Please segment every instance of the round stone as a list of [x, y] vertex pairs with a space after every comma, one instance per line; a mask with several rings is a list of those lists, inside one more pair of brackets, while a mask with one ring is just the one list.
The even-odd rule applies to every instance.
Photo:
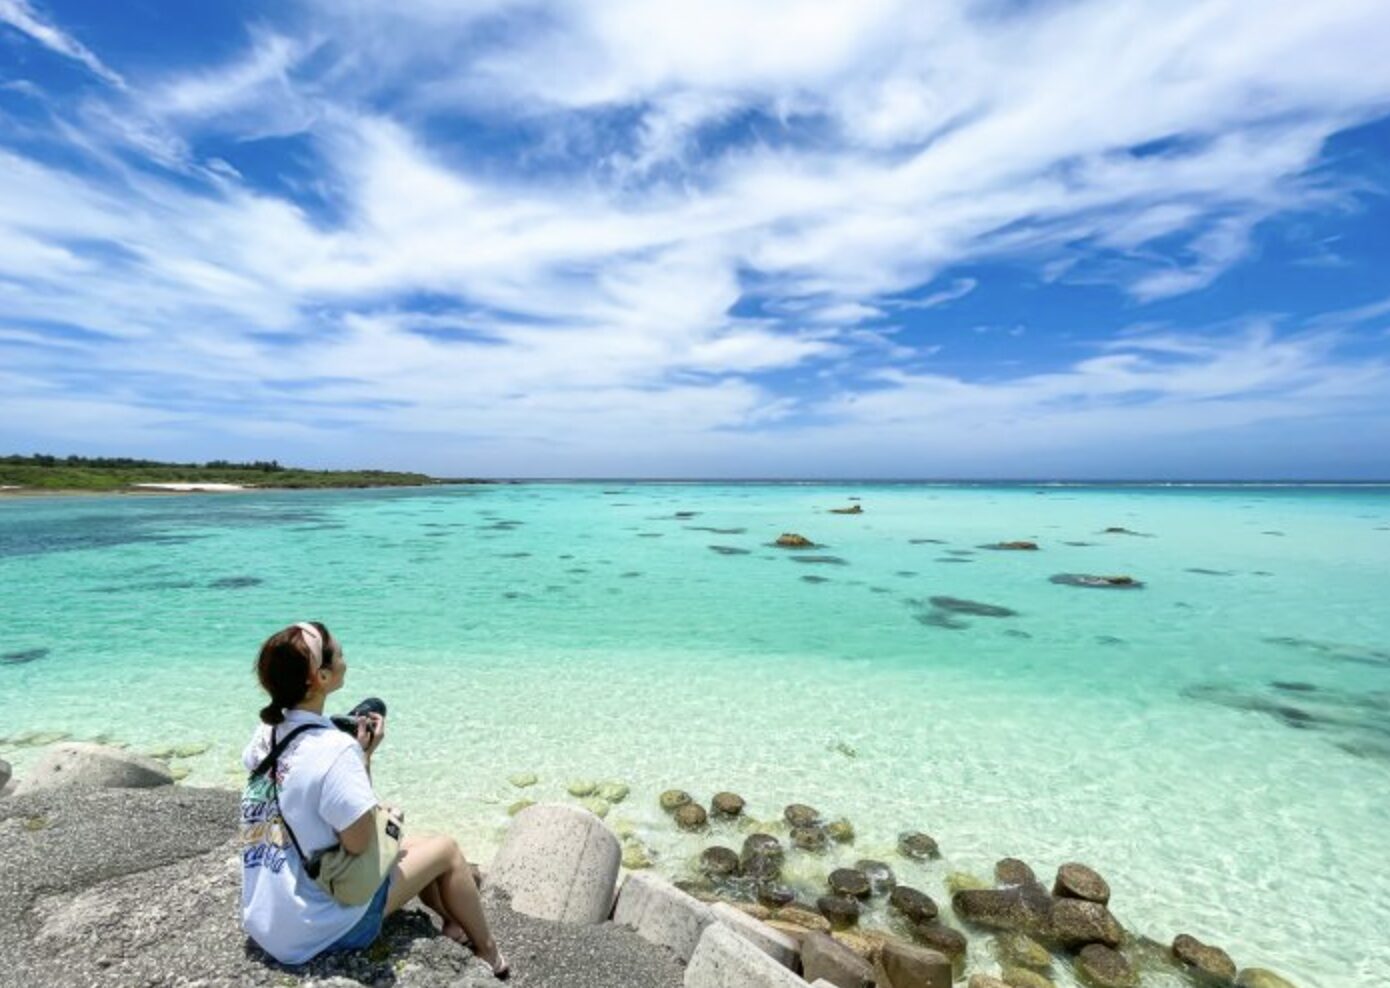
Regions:
[[1108, 904], [1110, 897], [1110, 890], [1107, 882], [1096, 872], [1084, 864], [1072, 862], [1063, 864], [1059, 867], [1053, 889], [1053, 895], [1063, 898], [1070, 898], [1099, 903], [1103, 905]]
[[821, 819], [821, 814], [814, 808], [804, 804], [791, 804], [784, 808], [784, 816], [788, 824], [793, 827], [808, 827], [817, 825]]
[[1128, 960], [1116, 950], [1101, 944], [1090, 944], [1081, 949], [1077, 959], [1076, 971], [1082, 980], [1095, 988], [1134, 988], [1138, 983], [1137, 974]]
[[995, 866], [995, 874], [996, 882], [1001, 885], [1022, 885], [1035, 883], [1037, 879], [1031, 867], [1019, 859], [1015, 858], [1006, 858], [997, 862]]
[[889, 893], [896, 887], [896, 877], [890, 866], [885, 862], [869, 859], [861, 859], [855, 863], [855, 868], [864, 873], [869, 880], [872, 894], [877, 896]]
[[892, 889], [889, 899], [890, 906], [900, 912], [911, 922], [919, 923], [934, 919], [939, 913], [938, 905], [930, 896], [912, 887], [899, 885]]
[[539, 780], [535, 772], [523, 772], [510, 775], [508, 780], [511, 785], [518, 788], [525, 788], [535, 785]]
[[720, 817], [736, 817], [742, 815], [745, 805], [745, 800], [740, 796], [731, 792], [719, 792], [711, 799], [711, 810], [713, 815]]
[[761, 832], [755, 832], [745, 838], [742, 848], [742, 853], [745, 858], [755, 853], [771, 855], [781, 857], [784, 853], [780, 841], [773, 835]]
[[760, 881], [755, 888], [755, 897], [758, 902], [771, 908], [779, 908], [790, 904], [795, 901], [796, 895], [792, 887], [773, 881]]
[[1236, 980], [1237, 988], [1296, 988], [1292, 983], [1271, 971], [1261, 968], [1248, 968], [1241, 971]]
[[827, 838], [824, 830], [815, 826], [798, 826], [791, 829], [790, 838], [793, 845], [800, 850], [815, 852], [823, 851], [827, 845]]
[[857, 899], [835, 895], [825, 895], [817, 899], [817, 909], [834, 929], [847, 929], [857, 924], [860, 912], [860, 907]]
[[913, 928], [914, 938], [923, 945], [942, 953], [954, 961], [964, 956], [968, 948], [968, 941], [963, 933], [936, 920], [916, 924]]
[[870, 881], [864, 873], [856, 869], [846, 868], [840, 868], [832, 871], [829, 875], [827, 881], [832, 893], [842, 896], [864, 899], [869, 897], [871, 890]]
[[707, 823], [707, 814], [703, 807], [693, 802], [687, 802], [676, 809], [674, 816], [676, 824], [683, 830], [691, 831], [703, 829]]
[[523, 810], [530, 806], [535, 805], [535, 801], [528, 799], [522, 799], [511, 804], [507, 809], [508, 816], [515, 816]]
[[704, 850], [700, 855], [699, 864], [700, 869], [703, 873], [712, 878], [720, 878], [736, 875], [740, 867], [740, 862], [738, 854], [729, 848], [721, 846], [712, 846]]
[[922, 832], [910, 831], [899, 834], [898, 843], [898, 851], [905, 856], [914, 860], [934, 859], [940, 857], [938, 844], [933, 838]]
[[1172, 952], [1175, 958], [1182, 964], [1194, 970], [1198, 975], [1225, 985], [1235, 980], [1237, 972], [1236, 966], [1230, 956], [1221, 948], [1205, 944], [1189, 934], [1179, 934], [1172, 943]]
[[756, 851], [750, 854], [746, 853], [740, 858], [742, 875], [751, 879], [771, 880], [780, 876], [784, 860], [782, 855]]
[[682, 790], [668, 790], [661, 793], [659, 800], [661, 808], [668, 812], [673, 812], [683, 806], [693, 802], [690, 794]]
[[585, 797], [593, 795], [597, 788], [597, 784], [589, 780], [579, 780], [570, 783], [567, 787], [567, 791], [571, 796], [578, 797]]

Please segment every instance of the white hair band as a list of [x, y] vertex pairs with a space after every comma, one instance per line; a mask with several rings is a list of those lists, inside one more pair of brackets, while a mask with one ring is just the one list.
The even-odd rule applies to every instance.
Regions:
[[298, 622], [293, 626], [302, 631], [309, 646], [311, 657], [315, 660], [316, 666], [323, 667], [323, 647], [324, 643], [322, 634], [315, 626], [307, 622]]

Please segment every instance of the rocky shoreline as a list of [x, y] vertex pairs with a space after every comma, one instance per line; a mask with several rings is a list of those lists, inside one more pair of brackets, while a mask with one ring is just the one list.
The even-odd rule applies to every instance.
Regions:
[[[608, 807], [629, 797], [621, 784], [576, 782], [568, 790], [581, 805], [519, 802], [484, 887], [499, 936], [521, 986], [743, 988], [950, 988], [1055, 988], [1059, 983], [1114, 988], [1294, 988], [1290, 982], [1261, 967], [1238, 968], [1227, 952], [1185, 933], [1166, 946], [1126, 928], [1111, 910], [1111, 886], [1081, 862], [1064, 863], [1048, 885], [1021, 859], [1000, 859], [992, 880], [953, 871], [938, 890], [899, 884], [892, 861], [864, 858], [807, 882], [828, 847], [854, 844], [854, 825], [804, 804], [789, 804], [775, 821], [753, 819], [742, 796], [721, 791], [704, 804], [678, 788], [658, 796], [674, 827], [699, 836], [705, 845], [687, 878], [672, 882], [656, 876], [637, 836], [604, 824]], [[0, 969], [0, 985], [333, 985], [468, 986], [494, 983], [467, 951], [440, 935], [423, 909], [408, 909], [388, 920], [381, 939], [369, 950], [325, 957], [299, 969], [278, 966], [246, 939], [238, 925], [239, 872], [234, 791], [177, 787], [168, 766], [157, 760], [98, 744], [54, 744], [17, 787], [0, 760], [0, 882], [0, 954], [12, 960]], [[918, 830], [898, 835], [896, 853], [903, 864], [939, 858], [936, 840]], [[535, 781], [525, 772], [511, 780], [521, 789]], [[883, 922], [860, 924], [870, 911]]]

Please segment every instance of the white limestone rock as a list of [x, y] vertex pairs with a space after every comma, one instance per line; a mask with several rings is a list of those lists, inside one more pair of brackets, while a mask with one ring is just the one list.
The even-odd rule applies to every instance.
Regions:
[[773, 928], [729, 904], [721, 902], [711, 905], [710, 911], [715, 919], [725, 924], [736, 933], [752, 943], [779, 963], [790, 969], [795, 969], [799, 952], [799, 942], [787, 934]]
[[711, 908], [663, 879], [647, 873], [630, 874], [620, 892], [613, 917], [615, 923], [631, 928], [646, 941], [668, 948], [683, 962], [688, 962], [695, 950], [705, 928], [714, 921]]
[[147, 788], [172, 784], [174, 779], [168, 767], [153, 759], [129, 751], [87, 742], [66, 742], [52, 746], [30, 770], [16, 790], [21, 794], [40, 789], [69, 785], [81, 785], [105, 788]]
[[614, 890], [622, 853], [617, 839], [594, 814], [574, 806], [559, 804], [535, 804], [520, 811], [515, 817], [489, 869], [488, 885], [509, 895], [512, 908], [529, 916], [573, 924], [597, 924], [608, 918], [613, 906]]
[[806, 981], [773, 959], [752, 943], [722, 923], [715, 922], [707, 926], [687, 967], [684, 980], [684, 988], [806, 988]]

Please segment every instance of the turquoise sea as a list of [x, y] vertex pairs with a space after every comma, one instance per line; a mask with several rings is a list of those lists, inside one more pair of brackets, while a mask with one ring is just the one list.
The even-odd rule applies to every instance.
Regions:
[[[43, 735], [104, 736], [142, 750], [206, 744], [206, 752], [175, 761], [192, 785], [237, 785], [236, 759], [263, 701], [250, 671], [260, 640], [289, 621], [323, 619], [345, 644], [350, 671], [340, 708], [373, 693], [390, 703], [389, 737], [375, 767], [379, 791], [405, 808], [409, 825], [449, 830], [485, 861], [518, 798], [564, 799], [573, 780], [623, 781], [633, 792], [607, 819], [651, 848], [662, 870], [679, 877], [705, 842], [740, 843], [740, 833], [680, 836], [655, 803], [659, 791], [679, 786], [702, 800], [731, 788], [765, 820], [794, 800], [853, 821], [856, 844], [796, 859], [791, 871], [809, 886], [838, 862], [885, 855], [906, 880], [944, 901], [948, 871], [989, 875], [996, 858], [1018, 855], [1047, 875], [1064, 860], [1085, 860], [1109, 878], [1122, 922], [1165, 943], [1182, 931], [1226, 947], [1240, 965], [1272, 967], [1303, 987], [1380, 984], [1390, 966], [1390, 489], [1381, 488], [662, 484], [471, 485], [418, 490], [0, 499], [0, 753], [22, 775]], [[897, 833], [910, 828], [934, 835], [945, 859], [918, 866], [893, 855]], [[1132, 575], [1143, 587], [1098, 589], [1049, 580], [1073, 574]], [[821, 545], [801, 553], [770, 546], [780, 532], [800, 532]], [[979, 548], [1017, 538], [1037, 541], [1037, 552]], [[987, 938], [978, 937], [970, 961], [989, 970]], [[519, 791], [507, 776], [534, 771], [540, 784]], [[857, 502], [863, 515], [828, 513]]]

